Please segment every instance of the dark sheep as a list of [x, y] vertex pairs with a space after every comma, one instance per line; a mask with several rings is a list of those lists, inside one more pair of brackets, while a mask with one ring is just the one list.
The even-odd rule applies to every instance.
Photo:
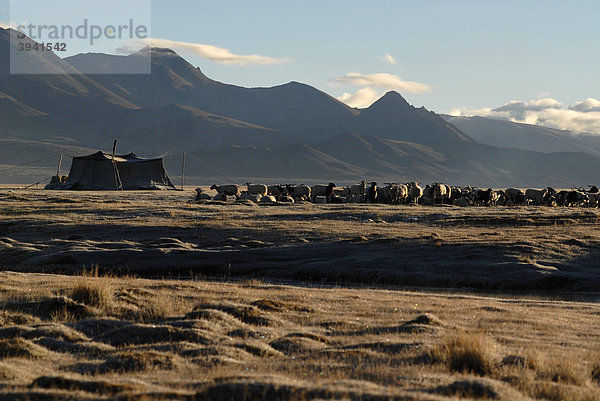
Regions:
[[371, 203], [375, 203], [377, 198], [377, 184], [376, 182], [372, 182], [370, 187], [367, 192], [367, 200]]

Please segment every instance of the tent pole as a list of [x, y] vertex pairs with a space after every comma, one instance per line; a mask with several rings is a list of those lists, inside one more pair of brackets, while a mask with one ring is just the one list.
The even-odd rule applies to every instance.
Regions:
[[117, 145], [117, 140], [115, 139], [114, 141], [112, 153], [112, 159], [115, 178], [115, 183], [117, 191], [118, 190], [122, 190], [123, 188], [122, 184], [118, 170], [117, 164], [115, 158], [116, 149]]
[[183, 152], [182, 167], [182, 171], [181, 186], [181, 190], [184, 190], [185, 174], [185, 166], [186, 156], [186, 152]]
[[60, 173], [61, 167], [63, 156], [63, 154], [60, 154], [59, 163], [58, 162], [57, 173], [57, 177], [59, 180], [60, 182]]

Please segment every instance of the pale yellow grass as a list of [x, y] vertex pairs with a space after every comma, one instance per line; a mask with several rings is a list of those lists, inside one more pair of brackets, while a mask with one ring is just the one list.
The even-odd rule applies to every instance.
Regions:
[[[600, 314], [600, 305], [590, 303], [392, 290], [305, 287], [273, 285], [261, 280], [232, 283], [104, 277], [75, 277], [1, 272], [1, 282], [14, 290], [0, 295], [6, 318], [0, 329], [0, 373], [6, 384], [0, 388], [0, 396], [41, 400], [39, 393], [93, 399], [108, 396], [155, 399], [377, 399], [452, 399], [457, 397], [480, 399], [550, 399], [599, 400], [598, 351], [600, 328], [592, 324]], [[75, 312], [64, 320], [30, 304], [48, 297], [70, 297], [83, 284], [89, 294], [112, 289], [105, 303], [95, 303], [82, 311], [79, 302], [50, 304]], [[21, 310], [15, 301], [24, 300]]]

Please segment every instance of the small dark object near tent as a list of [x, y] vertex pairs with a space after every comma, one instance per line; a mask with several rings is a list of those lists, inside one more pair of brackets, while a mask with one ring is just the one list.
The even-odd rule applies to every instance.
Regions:
[[115, 156], [100, 151], [91, 155], [79, 157], [74, 157], [69, 174], [65, 182], [59, 182], [62, 180], [53, 180], [45, 189], [97, 190], [114, 190], [121, 189], [125, 190], [158, 189], [163, 190], [175, 188], [168, 177], [164, 167], [162, 158], [148, 159], [140, 158], [133, 153]]

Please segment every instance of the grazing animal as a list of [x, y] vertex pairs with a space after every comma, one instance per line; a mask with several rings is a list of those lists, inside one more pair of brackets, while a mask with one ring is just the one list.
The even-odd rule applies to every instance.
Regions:
[[341, 197], [349, 197], [351, 192], [351, 188], [346, 186], [338, 188], [336, 188], [334, 189], [333, 194], [338, 196]]
[[314, 198], [314, 203], [317, 204], [326, 204], [327, 202], [327, 198], [328, 197], [319, 195]]
[[276, 198], [274, 196], [270, 195], [268, 195], [261, 197], [260, 202], [261, 203], [272, 203], [276, 202]]
[[377, 199], [377, 192], [378, 192], [377, 188], [377, 184], [376, 182], [372, 182], [370, 187], [367, 192], [367, 201], [371, 203], [375, 203]]
[[346, 203], [347, 197], [338, 195], [336, 194], [332, 194], [331, 197], [328, 198], [329, 203], [338, 204]]
[[557, 191], [551, 187], [546, 187], [546, 192], [543, 198], [542, 203], [543, 205], [548, 206], [556, 206], [556, 197]]
[[407, 185], [403, 184], [399, 184], [397, 187], [397, 192], [398, 190], [396, 204], [405, 204], [407, 200], [408, 196], [408, 189]]
[[449, 195], [448, 191], [447, 190], [446, 185], [438, 183], [435, 183], [433, 186], [434, 204], [435, 203], [443, 204], [445, 200]]
[[500, 190], [493, 190], [490, 195], [490, 206], [494, 206], [499, 205], [500, 201], [500, 200], [504, 198], [504, 191]]
[[449, 204], [454, 204], [453, 202], [458, 199], [462, 197], [461, 187], [452, 187], [450, 192], [450, 196], [449, 201], [448, 199]]
[[219, 193], [213, 197], [213, 200], [217, 201], [232, 202], [236, 200], [238, 198], [234, 195], [227, 195], [226, 193], [222, 192], [223, 193]]
[[295, 202], [294, 198], [288, 195], [285, 195], [280, 197], [279, 201], [285, 203], [295, 203]]
[[353, 196], [357, 196], [361, 197], [365, 195], [366, 191], [366, 181], [362, 181], [358, 184], [351, 185], [350, 190], [350, 196], [355, 197]]
[[476, 205], [481, 206], [490, 206], [491, 204], [492, 196], [492, 192], [493, 192], [491, 188], [486, 189], [488, 190], [484, 190], [478, 189], [474, 190], [474, 200]]
[[519, 195], [524, 193], [519, 189], [511, 188], [509, 188], [504, 191], [507, 199], [511, 199], [511, 200], [517, 197]]
[[243, 191], [240, 196], [239, 199], [242, 200], [248, 200], [252, 202], [257, 203], [261, 201], [262, 195], [258, 194], [253, 194], [246, 191]]
[[421, 198], [420, 203], [422, 205], [433, 205], [435, 201], [434, 192], [434, 188], [432, 187], [434, 186], [427, 184], [423, 190], [423, 194]]
[[565, 206], [571, 207], [575, 206], [584, 207], [589, 205], [590, 198], [587, 194], [581, 191], [575, 190], [571, 190], [573, 191], [568, 191], [566, 198]]
[[408, 195], [408, 190], [406, 185], [392, 184], [388, 184], [383, 188], [384, 194], [383, 196], [386, 203], [394, 204], [398, 204], [405, 203], [406, 199]]
[[255, 195], [259, 195], [264, 196], [268, 194], [268, 188], [266, 185], [262, 184], [257, 184], [247, 183], [247, 192], [250, 194]]
[[494, 206], [504, 206], [506, 202], [505, 191], [503, 190], [494, 190], [492, 194], [492, 202]]
[[330, 199], [333, 194], [335, 188], [335, 184], [330, 182], [326, 189], [325, 194], [325, 196], [328, 198], [326, 199]]
[[241, 192], [239, 186], [234, 184], [226, 185], [217, 185], [215, 184], [210, 187], [210, 189], [216, 190], [218, 194], [224, 194], [230, 196], [239, 196]]
[[311, 188], [307, 185], [301, 184], [301, 185], [293, 187], [293, 193], [294, 197], [299, 198], [310, 199], [311, 192]]
[[423, 188], [419, 186], [420, 185], [416, 182], [412, 182], [408, 184], [409, 190], [409, 200], [415, 204], [417, 204], [420, 199], [423, 195]]
[[443, 184], [446, 188], [446, 193], [447, 193], [446, 197], [446, 201], [449, 205], [450, 204], [450, 200], [451, 192], [452, 189], [450, 185]]
[[271, 185], [269, 186], [268, 187], [268, 194], [277, 198], [283, 194], [283, 187], [280, 185]]
[[527, 189], [525, 192], [525, 197], [526, 203], [537, 206], [539, 206], [543, 204], [545, 196], [546, 196], [547, 190], [545, 189], [537, 190], [539, 189]]
[[376, 202], [381, 203], [387, 203], [387, 204], [391, 203], [391, 185], [393, 184], [386, 184], [385, 186], [380, 188], [377, 192]]
[[203, 192], [202, 188], [196, 188], [196, 193], [194, 197], [194, 201], [195, 201], [209, 200], [213, 198], [209, 195]]
[[586, 195], [588, 196], [589, 200], [589, 202], [588, 207], [597, 208], [599, 205], [600, 197], [600, 193], [587, 193]]
[[458, 198], [453, 201], [453, 205], [456, 206], [465, 207], [470, 205], [470, 201], [466, 198], [465, 197], [462, 197]]
[[314, 185], [311, 189], [311, 196], [313, 203], [317, 196], [324, 196], [329, 197], [333, 192], [333, 188], [335, 188], [335, 184], [331, 183], [328, 185]]
[[504, 191], [505, 202], [505, 206], [515, 206], [522, 205], [524, 202], [524, 194], [520, 189], [510, 188], [509, 188]]

